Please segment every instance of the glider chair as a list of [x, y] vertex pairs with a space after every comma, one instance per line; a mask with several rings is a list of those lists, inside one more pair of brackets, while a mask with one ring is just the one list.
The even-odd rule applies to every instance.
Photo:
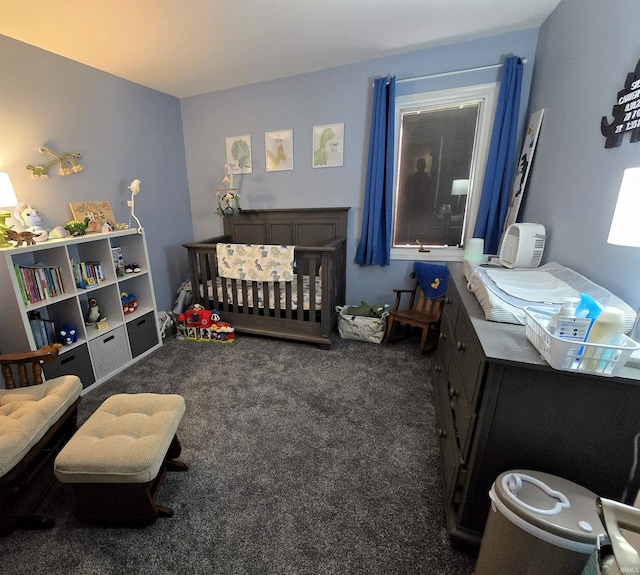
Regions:
[[[415, 262], [410, 277], [414, 278], [412, 289], [394, 289], [396, 300], [394, 306], [389, 315], [385, 337], [385, 341], [390, 341], [393, 328], [395, 323], [406, 324], [407, 335], [411, 327], [419, 327], [422, 331], [420, 352], [430, 351], [427, 347], [429, 331], [438, 328], [447, 288], [449, 273], [448, 268], [444, 265], [421, 262]], [[406, 307], [401, 307], [404, 303]]]
[[[31, 352], [0, 355], [1, 372], [4, 379], [4, 388], [0, 387], [0, 537], [8, 536], [16, 529], [50, 529], [54, 524], [51, 519], [31, 514], [19, 515], [14, 512], [15, 496], [25, 488], [40, 468], [56, 454], [76, 430], [76, 419], [82, 384], [77, 376], [67, 375], [44, 381], [41, 363], [55, 361], [60, 345], [44, 347]], [[32, 506], [32, 512], [41, 500], [37, 500]]]

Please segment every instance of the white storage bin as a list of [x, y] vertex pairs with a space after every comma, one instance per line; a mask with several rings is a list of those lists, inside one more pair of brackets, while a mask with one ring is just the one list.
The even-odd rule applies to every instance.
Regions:
[[89, 348], [93, 363], [97, 380], [107, 376], [121, 368], [131, 361], [131, 353], [128, 344], [125, 326], [121, 326], [105, 333], [89, 342]]
[[591, 343], [570, 341], [559, 338], [550, 333], [542, 323], [549, 318], [549, 310], [532, 307], [525, 307], [526, 321], [526, 334], [528, 339], [536, 348], [544, 359], [555, 369], [567, 371], [574, 371], [611, 377], [617, 375], [635, 350], [640, 349], [640, 344], [623, 334], [617, 346]]
[[339, 313], [338, 322], [338, 328], [340, 337], [346, 339], [363, 341], [380, 344], [384, 337], [386, 329], [389, 312], [385, 311], [380, 318], [354, 315], [348, 313], [349, 306], [337, 306], [336, 309]]

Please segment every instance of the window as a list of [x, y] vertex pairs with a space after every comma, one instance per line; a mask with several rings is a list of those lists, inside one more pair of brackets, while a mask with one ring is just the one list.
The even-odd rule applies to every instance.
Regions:
[[396, 97], [396, 131], [394, 219], [392, 259], [419, 259], [415, 248], [422, 244], [426, 250], [425, 259], [436, 260], [459, 259], [466, 239], [471, 237], [475, 223], [488, 151], [499, 84], [495, 83], [449, 90]]

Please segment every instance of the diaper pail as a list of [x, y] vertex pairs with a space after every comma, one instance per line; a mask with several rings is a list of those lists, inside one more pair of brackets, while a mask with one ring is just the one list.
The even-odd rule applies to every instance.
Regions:
[[491, 575], [517, 573], [532, 575], [580, 575], [597, 543], [598, 535], [605, 532], [596, 510], [596, 494], [567, 480], [541, 472], [522, 470], [504, 472], [496, 479], [489, 493], [492, 502], [475, 570], [473, 575]]

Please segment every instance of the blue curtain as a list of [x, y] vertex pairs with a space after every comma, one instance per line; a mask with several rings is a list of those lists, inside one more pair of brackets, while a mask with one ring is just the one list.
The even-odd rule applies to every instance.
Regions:
[[385, 77], [374, 81], [374, 94], [370, 141], [361, 238], [356, 253], [356, 263], [368, 265], [389, 265], [392, 229], [392, 209], [394, 150], [394, 130], [395, 76], [388, 81]]
[[516, 56], [505, 58], [502, 70], [501, 83], [493, 130], [477, 220], [473, 236], [479, 238], [484, 238], [484, 253], [497, 254], [510, 199], [514, 162], [516, 137], [520, 100], [523, 66], [521, 59]]

